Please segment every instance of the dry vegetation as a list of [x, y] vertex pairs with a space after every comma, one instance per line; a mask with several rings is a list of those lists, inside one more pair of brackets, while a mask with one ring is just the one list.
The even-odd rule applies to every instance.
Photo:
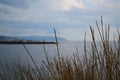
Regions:
[[[115, 44], [111, 45], [110, 44], [109, 36], [110, 30], [110, 26], [108, 25], [109, 26], [105, 28], [104, 29], [102, 17], [101, 20], [101, 27], [99, 27], [97, 21], [96, 22], [96, 26], [97, 26], [101, 41], [100, 45], [101, 49], [99, 51], [98, 48], [95, 38], [94, 30], [90, 25], [90, 30], [92, 35], [92, 39], [91, 46], [92, 47], [91, 51], [88, 51], [86, 47], [87, 47], [86, 42], [86, 34], [85, 32], [84, 45], [84, 55], [82, 60], [79, 56], [79, 53], [76, 47], [76, 51], [78, 53], [73, 54], [73, 56], [69, 58], [66, 58], [61, 55], [59, 51], [59, 46], [60, 45], [56, 44], [57, 52], [58, 50], [58, 55], [51, 60], [48, 55], [46, 51], [45, 45], [43, 45], [43, 48], [45, 53], [46, 59], [41, 65], [41, 67], [38, 66], [30, 53], [24, 44], [23, 45], [30, 57], [35, 67], [30, 67], [30, 65], [29, 64], [24, 62], [18, 61], [18, 63], [12, 65], [11, 68], [1, 60], [0, 65], [1, 66], [3, 67], [3, 65], [5, 70], [4, 73], [1, 70], [0, 73], [0, 80], [120, 80], [120, 36], [119, 31], [117, 28], [118, 35], [117, 35], [119, 39], [112, 42]], [[54, 30], [56, 41], [57, 42], [57, 39], [55, 30]]]

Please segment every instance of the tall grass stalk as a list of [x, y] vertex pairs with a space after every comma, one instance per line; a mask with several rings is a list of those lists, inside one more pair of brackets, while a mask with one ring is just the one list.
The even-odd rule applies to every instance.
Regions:
[[29, 51], [25, 45], [24, 43], [23, 46], [28, 54], [34, 65], [38, 73], [38, 76], [37, 74], [38, 79], [41, 78], [39, 79], [43, 79], [42, 76], [41, 72], [38, 67], [34, 59]]

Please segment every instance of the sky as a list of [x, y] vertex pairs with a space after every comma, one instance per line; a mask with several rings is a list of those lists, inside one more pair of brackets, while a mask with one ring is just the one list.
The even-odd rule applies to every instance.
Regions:
[[99, 25], [101, 16], [103, 16], [104, 25], [110, 24], [111, 25], [111, 29], [110, 35], [111, 33], [110, 39], [114, 39], [113, 38], [116, 33], [116, 27], [120, 28], [120, 5], [120, 0], [0, 0], [0, 35], [13, 36], [54, 36], [53, 30], [55, 27], [57, 34], [57, 36], [62, 37], [68, 40], [75, 41], [79, 41], [84, 40], [84, 34], [86, 31], [87, 35], [87, 40], [91, 40], [91, 35], [89, 27], [90, 24], [94, 29], [95, 33], [95, 38], [98, 39], [98, 33], [97, 28], [95, 24], [95, 20], [99, 21], [98, 22]]

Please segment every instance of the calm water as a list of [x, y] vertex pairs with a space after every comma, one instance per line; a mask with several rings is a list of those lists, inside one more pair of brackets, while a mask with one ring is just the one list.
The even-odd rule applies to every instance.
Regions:
[[[12, 60], [16, 60], [17, 58], [24, 59], [29, 59], [29, 57], [23, 46], [24, 45], [11, 44], [7, 45], [9, 44], [0, 44], [0, 59], [5, 60], [9, 60], [7, 59]], [[83, 51], [83, 42], [65, 41], [67, 42], [61, 42], [59, 43], [59, 47], [61, 55], [67, 56], [65, 57], [71, 56], [71, 54], [76, 53], [76, 47], [77, 47], [80, 54], [82, 55]], [[27, 48], [35, 60], [38, 61], [44, 60], [45, 58], [44, 52], [43, 45], [39, 44], [33, 44], [35, 45], [31, 44], [33, 45], [26, 45]], [[50, 57], [55, 57], [53, 56], [57, 55], [56, 45], [54, 44], [47, 44], [45, 45], [46, 49], [47, 52]]]
[[[24, 60], [29, 59], [30, 59], [27, 53], [22, 44], [21, 45], [15, 44], [8, 44], [10, 45], [6, 44], [0, 44], [0, 59], [5, 60], [10, 60], [8, 61], [13, 60], [19, 59], [19, 58]], [[72, 55], [72, 54], [77, 52], [76, 49], [77, 46], [78, 50], [78, 51], [81, 57], [83, 54], [84, 48], [83, 50], [84, 45], [83, 41], [75, 41], [77, 42], [73, 41], [66, 41], [64, 42], [59, 42], [59, 44], [60, 54], [66, 57], [68, 57]], [[45, 56], [43, 46], [42, 44], [36, 44], [32, 45], [34, 44], [30, 45], [31, 44], [25, 46], [27, 47], [27, 48], [35, 60], [39, 62], [45, 59]], [[50, 58], [55, 56], [57, 55], [57, 51], [56, 46], [55, 44], [47, 44], [45, 45], [46, 49], [46, 50], [48, 54], [49, 57], [50, 55]], [[87, 42], [87, 50], [90, 51], [91, 49], [91, 42]], [[99, 44], [99, 42], [96, 43]], [[111, 43], [113, 43], [112, 41]]]

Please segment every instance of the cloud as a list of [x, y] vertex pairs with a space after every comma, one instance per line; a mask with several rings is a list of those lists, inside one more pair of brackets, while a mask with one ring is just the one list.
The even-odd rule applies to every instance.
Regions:
[[[0, 19], [16, 21], [25, 21], [42, 22], [66, 22], [70, 21], [75, 22], [79, 22], [84, 23], [83, 20], [87, 21], [87, 19], [89, 19], [97, 17], [104, 16], [105, 21], [109, 21], [106, 23], [112, 23], [110, 22], [114, 20], [117, 21], [116, 23], [118, 23], [119, 20], [116, 20], [114, 19], [117, 18], [119, 19], [119, 15], [118, 10], [117, 8], [112, 10], [111, 11], [111, 7], [110, 9], [106, 8], [106, 6], [99, 8], [98, 5], [92, 6], [87, 7], [87, 3], [88, 4], [96, 3], [100, 3], [95, 0], [89, 0], [89, 3], [87, 1], [79, 0], [59, 0], [61, 1], [55, 0], [36, 0], [34, 1], [30, 0], [29, 3], [29, 7], [26, 9], [19, 9], [15, 7], [10, 7], [12, 6], [2, 4], [0, 5], [0, 9], [2, 9], [2, 11], [0, 11], [1, 12], [0, 15], [1, 16]], [[103, 0], [100, 0], [100, 1], [102, 5]], [[7, 12], [7, 14], [3, 14], [6, 12]], [[118, 8], [120, 9], [119, 6]], [[114, 14], [116, 15], [111, 15]], [[106, 4], [108, 4], [107, 2]], [[86, 6], [84, 6], [85, 4]], [[82, 22], [81, 21], [82, 19]]]
[[119, 7], [120, 1], [118, 0], [89, 0], [87, 1], [95, 5], [96, 6], [97, 6], [104, 8], [102, 7], [106, 8], [105, 7], [113, 9], [119, 9], [120, 11], [120, 5]]
[[27, 8], [28, 4], [28, 1], [30, 0], [0, 0], [0, 4], [8, 5], [11, 6], [21, 8]]
[[[63, 10], [68, 10], [73, 7], [80, 8], [84, 8], [84, 3], [83, 5], [82, 1], [72, 0], [58, 0], [60, 1], [56, 0], [36, 0], [35, 4], [40, 5], [41, 3], [42, 8], [47, 9], [60, 10], [58, 11]], [[34, 5], [33, 3], [32, 5]]]
[[81, 1], [79, 2], [75, 0], [61, 0], [60, 3], [57, 2], [59, 1], [55, 0], [52, 0], [54, 1], [56, 5], [55, 6], [57, 6], [59, 4], [60, 4], [59, 7], [60, 8], [63, 10], [68, 10], [72, 8], [72, 7], [79, 8], [85, 8], [83, 3]]
[[35, 28], [31, 27], [33, 28], [26, 28], [22, 29], [24, 28], [19, 29], [21, 28], [17, 29], [13, 27], [5, 26], [0, 26], [0, 35], [14, 36], [53, 36], [53, 33], [50, 33], [50, 31], [47, 31], [43, 29]]
[[[17, 21], [25, 20], [25, 13], [26, 13], [24, 9], [22, 9], [10, 6], [11, 5], [0, 4], [0, 19], [4, 20]], [[4, 13], [5, 11], [6, 13], [7, 14]]]

